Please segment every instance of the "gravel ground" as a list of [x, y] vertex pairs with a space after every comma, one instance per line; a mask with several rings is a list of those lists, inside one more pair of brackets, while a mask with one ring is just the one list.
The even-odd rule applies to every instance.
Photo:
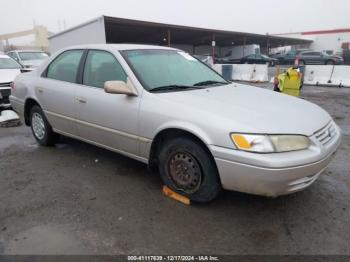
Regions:
[[302, 97], [318, 104], [329, 111], [343, 131], [343, 142], [334, 160], [319, 179], [307, 190], [291, 195], [273, 199], [232, 192], [223, 192], [216, 201], [208, 204], [187, 206], [167, 198], [161, 192], [161, 182], [157, 176], [150, 173], [145, 165], [111, 152], [80, 142], [65, 138], [53, 148], [39, 147], [34, 140], [28, 127], [0, 128], [0, 254], [218, 254], [350, 254], [350, 101], [350, 89], [304, 87]]

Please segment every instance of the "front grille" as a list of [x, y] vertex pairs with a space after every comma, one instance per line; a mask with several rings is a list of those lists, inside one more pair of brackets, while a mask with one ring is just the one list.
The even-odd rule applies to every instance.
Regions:
[[12, 82], [8, 82], [4, 83], [0, 83], [0, 87], [9, 87], [11, 83]]
[[314, 134], [317, 140], [324, 146], [325, 146], [335, 139], [336, 133], [337, 132], [336, 129], [335, 123], [332, 121], [325, 126], [325, 127], [318, 131]]

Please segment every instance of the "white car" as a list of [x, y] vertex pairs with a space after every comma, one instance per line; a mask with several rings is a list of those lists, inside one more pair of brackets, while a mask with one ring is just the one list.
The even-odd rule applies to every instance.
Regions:
[[15, 77], [21, 73], [22, 66], [17, 62], [8, 56], [6, 55], [1, 55], [0, 53], [0, 106], [3, 107], [8, 107], [10, 106], [9, 97], [11, 93], [11, 84], [15, 78]]
[[7, 53], [7, 55], [14, 59], [15, 60], [28, 70], [32, 70], [39, 66], [43, 62], [50, 57], [49, 56], [48, 54], [42, 51], [28, 50], [15, 50]]
[[26, 124], [31, 126], [35, 138], [41, 146], [53, 145], [58, 134], [72, 137], [125, 155], [148, 164], [158, 170], [165, 185], [195, 201], [204, 202], [214, 199], [222, 188], [260, 195], [275, 196], [293, 193], [309, 186], [316, 180], [332, 159], [341, 141], [341, 132], [328, 113], [318, 106], [307, 101], [261, 88], [227, 82], [222, 76], [190, 55], [178, 49], [157, 46], [121, 45], [87, 45], [67, 48], [58, 53], [36, 70], [20, 75], [15, 79], [13, 92], [10, 99], [14, 110], [23, 116]]

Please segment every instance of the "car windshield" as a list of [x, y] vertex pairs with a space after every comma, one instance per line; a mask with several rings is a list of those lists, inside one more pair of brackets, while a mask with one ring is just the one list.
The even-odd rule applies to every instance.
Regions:
[[0, 57], [0, 69], [19, 69], [21, 68], [20, 63], [19, 65], [16, 61], [11, 58], [4, 57]]
[[266, 55], [261, 55], [262, 58], [268, 59], [270, 58]]
[[49, 57], [48, 56], [46, 53], [42, 52], [19, 52], [19, 57], [20, 55], [21, 60], [25, 61], [30, 60], [43, 60]]
[[154, 50], [147, 49], [143, 50], [131, 50], [123, 51], [122, 54], [146, 89], [150, 91], [165, 87], [168, 89], [179, 89], [179, 87], [210, 86], [228, 84], [228, 82], [215, 72], [201, 62], [183, 51], [171, 50]]

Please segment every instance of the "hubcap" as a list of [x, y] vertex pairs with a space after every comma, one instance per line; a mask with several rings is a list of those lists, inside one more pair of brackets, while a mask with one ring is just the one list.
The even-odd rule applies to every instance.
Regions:
[[201, 184], [202, 178], [202, 174], [200, 166], [198, 162], [192, 155], [187, 152], [177, 152], [170, 156], [168, 163], [168, 170], [170, 178], [175, 185], [177, 189], [189, 194], [196, 192], [199, 188]]
[[45, 124], [43, 119], [41, 115], [38, 113], [34, 112], [32, 116], [31, 122], [34, 134], [38, 139], [42, 140], [44, 137], [46, 132], [45, 128]]

